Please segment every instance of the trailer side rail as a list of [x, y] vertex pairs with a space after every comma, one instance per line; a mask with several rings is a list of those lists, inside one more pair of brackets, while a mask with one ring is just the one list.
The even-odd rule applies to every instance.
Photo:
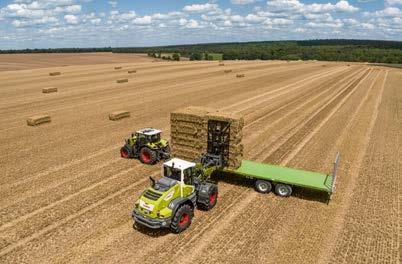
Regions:
[[340, 160], [340, 154], [338, 151], [335, 159], [335, 160], [333, 164], [333, 179], [330, 190], [331, 194], [334, 192], [335, 188], [336, 181], [337, 177], [337, 172]]

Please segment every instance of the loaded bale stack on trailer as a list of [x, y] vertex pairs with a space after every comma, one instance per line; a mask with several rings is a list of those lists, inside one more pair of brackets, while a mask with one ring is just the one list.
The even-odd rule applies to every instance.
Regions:
[[206, 140], [207, 142], [207, 123], [205, 117], [208, 112], [213, 111], [213, 109], [211, 109], [200, 107], [187, 107], [185, 108], [179, 109], [171, 113], [171, 152], [174, 157], [176, 157], [187, 160], [192, 160], [199, 157], [201, 154], [206, 153], [207, 149]]
[[175, 111], [171, 113], [171, 135], [172, 155], [181, 159], [192, 160], [196, 159], [208, 152], [208, 129], [211, 123], [216, 122], [225, 122], [229, 124], [229, 138], [228, 147], [229, 151], [228, 160], [226, 165], [228, 169], [236, 169], [240, 167], [243, 156], [242, 131], [244, 124], [244, 120], [241, 116], [226, 112], [216, 110], [216, 109], [201, 107], [187, 107]]

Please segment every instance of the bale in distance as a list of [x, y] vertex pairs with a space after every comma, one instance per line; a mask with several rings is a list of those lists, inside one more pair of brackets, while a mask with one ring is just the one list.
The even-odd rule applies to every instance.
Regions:
[[36, 115], [38, 116], [33, 116], [28, 118], [27, 121], [27, 125], [32, 126], [36, 126], [44, 123], [48, 123], [51, 122], [51, 117], [48, 115]]
[[120, 66], [114, 67], [115, 70], [118, 70], [123, 68]]
[[220, 63], [219, 66], [225, 66], [225, 64], [224, 63]]
[[128, 72], [129, 74], [136, 73], [137, 73], [137, 70], [129, 70]]
[[49, 76], [56, 76], [61, 75], [61, 72], [51, 72], [50, 71]]
[[245, 74], [237, 74], [236, 76], [237, 78], [241, 78], [245, 77]]
[[231, 70], [224, 70], [224, 73], [231, 73], [233, 71]]
[[120, 83], [124, 83], [128, 82], [128, 79], [119, 79], [115, 82]]
[[48, 88], [43, 88], [42, 91], [42, 93], [53, 93], [58, 91], [58, 88], [54, 87], [46, 87]]
[[130, 117], [130, 112], [128, 111], [117, 111], [109, 114], [109, 119], [113, 121], [116, 121], [121, 119]]

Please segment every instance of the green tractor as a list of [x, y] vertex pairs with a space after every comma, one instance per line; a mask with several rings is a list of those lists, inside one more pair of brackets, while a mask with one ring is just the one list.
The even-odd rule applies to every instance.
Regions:
[[152, 229], [169, 228], [175, 233], [179, 233], [187, 229], [191, 224], [195, 208], [199, 208], [203, 210], [210, 210], [216, 205], [218, 197], [218, 188], [216, 184], [208, 181], [209, 175], [220, 166], [221, 161], [220, 157], [209, 155], [202, 158], [200, 163], [196, 163], [174, 158], [163, 164], [163, 174], [161, 179], [156, 182], [151, 177], [151, 187], [147, 188], [135, 204], [132, 214], [134, 221], [134, 227], [144, 226]]
[[170, 150], [169, 143], [166, 139], [161, 139], [161, 131], [156, 129], [151, 128], [147, 128], [138, 131], [125, 141], [125, 145], [120, 150], [121, 157], [126, 158], [139, 158], [142, 163], [147, 164], [154, 164], [162, 159], [170, 159]]

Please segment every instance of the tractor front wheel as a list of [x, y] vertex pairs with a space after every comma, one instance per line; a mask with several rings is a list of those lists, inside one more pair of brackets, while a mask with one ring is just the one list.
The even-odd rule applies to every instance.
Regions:
[[121, 157], [124, 158], [129, 158], [130, 156], [129, 151], [126, 147], [122, 147], [120, 150]]
[[180, 207], [177, 210], [172, 220], [171, 225], [171, 230], [175, 233], [180, 233], [187, 229], [191, 224], [193, 216], [193, 209], [189, 204], [185, 204]]
[[147, 147], [145, 147], [141, 149], [140, 154], [140, 161], [145, 164], [154, 164], [157, 160], [157, 154], [156, 152], [152, 150]]

